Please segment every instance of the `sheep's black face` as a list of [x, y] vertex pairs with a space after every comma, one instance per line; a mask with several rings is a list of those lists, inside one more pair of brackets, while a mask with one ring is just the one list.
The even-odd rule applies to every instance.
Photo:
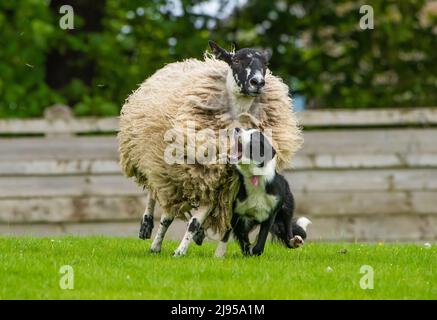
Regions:
[[239, 88], [241, 93], [253, 96], [261, 93], [261, 89], [265, 86], [265, 76], [269, 57], [268, 53], [259, 50], [246, 48], [238, 51], [232, 56], [232, 63], [230, 64], [233, 74], [234, 79]]
[[234, 80], [239, 89], [242, 94], [253, 96], [259, 95], [265, 84], [265, 76], [268, 64], [271, 57], [271, 51], [267, 50], [260, 50], [248, 48], [241, 49], [234, 53], [230, 53], [213, 42], [209, 40], [209, 44], [216, 58], [225, 61], [231, 67]]

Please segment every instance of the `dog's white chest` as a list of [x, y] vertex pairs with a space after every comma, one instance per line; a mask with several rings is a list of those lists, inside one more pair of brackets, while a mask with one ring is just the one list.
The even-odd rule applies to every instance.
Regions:
[[267, 194], [264, 190], [253, 189], [249, 190], [248, 197], [243, 201], [237, 200], [235, 210], [236, 213], [242, 216], [256, 220], [260, 223], [268, 219], [271, 212], [276, 205], [278, 200], [275, 196]]

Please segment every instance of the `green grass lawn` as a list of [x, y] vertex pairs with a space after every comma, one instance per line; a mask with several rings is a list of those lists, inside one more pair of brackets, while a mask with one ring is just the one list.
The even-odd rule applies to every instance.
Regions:
[[[270, 242], [266, 246], [266, 252], [260, 257], [243, 257], [236, 244], [232, 241], [226, 259], [214, 259], [215, 243], [205, 243], [202, 247], [192, 246], [186, 257], [174, 258], [170, 255], [178, 243], [165, 241], [162, 254], [149, 253], [150, 242], [135, 239], [97, 237], [21, 238], [0, 237], [0, 299], [407, 299], [437, 299], [437, 247], [426, 248], [421, 244], [379, 244], [307, 243], [303, 248], [291, 250]], [[360, 269], [361, 265], [370, 265], [374, 271], [374, 290], [363, 290], [360, 286]], [[74, 290], [62, 290], [59, 285], [62, 275], [59, 269], [64, 265], [71, 265], [74, 271]]]

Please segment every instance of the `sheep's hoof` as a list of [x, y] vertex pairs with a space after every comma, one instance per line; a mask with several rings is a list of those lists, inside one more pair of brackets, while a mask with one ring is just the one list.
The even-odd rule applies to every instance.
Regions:
[[198, 246], [202, 245], [203, 241], [205, 237], [204, 227], [199, 227], [197, 231], [196, 232], [193, 237], [193, 240]]
[[160, 253], [161, 251], [161, 243], [155, 239], [152, 244], [150, 248], [150, 252], [153, 253]]
[[295, 235], [297, 236], [293, 236], [295, 237], [291, 239], [292, 248], [297, 248], [303, 245], [304, 244], [304, 240], [299, 235]]
[[174, 252], [173, 257], [180, 257], [185, 256], [186, 252], [187, 251], [185, 251], [178, 249]]
[[148, 215], [144, 215], [141, 225], [139, 233], [139, 238], [144, 240], [146, 239], [150, 239], [151, 237], [152, 232], [154, 224], [153, 219], [153, 217]]
[[150, 249], [150, 252], [153, 253], [160, 253], [161, 252], [161, 248], [156, 248], [152, 246]]

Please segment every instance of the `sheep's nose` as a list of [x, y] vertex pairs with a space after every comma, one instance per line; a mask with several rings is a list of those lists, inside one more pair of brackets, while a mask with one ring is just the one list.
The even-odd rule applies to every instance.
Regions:
[[265, 80], [262, 78], [257, 78], [255, 77], [250, 80], [250, 84], [255, 87], [260, 88], [264, 86], [265, 84]]

